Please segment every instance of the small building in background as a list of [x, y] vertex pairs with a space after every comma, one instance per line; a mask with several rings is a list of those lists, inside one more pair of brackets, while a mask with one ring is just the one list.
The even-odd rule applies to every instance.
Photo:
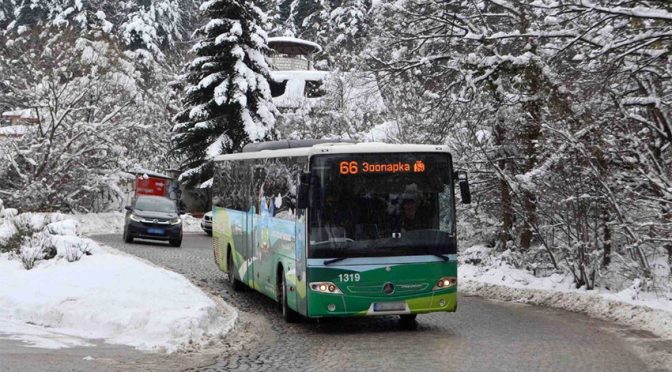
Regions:
[[316, 43], [309, 41], [292, 37], [270, 37], [267, 41], [268, 46], [271, 50], [269, 58], [271, 64], [270, 69], [276, 71], [302, 71], [313, 70], [312, 54], [321, 52], [322, 48]]
[[314, 70], [313, 61], [313, 55], [322, 51], [321, 47], [313, 42], [292, 37], [270, 37], [267, 44], [271, 50], [269, 55], [271, 83], [271, 94], [275, 105], [279, 110], [297, 108], [306, 104], [308, 100], [326, 95], [323, 89], [324, 80], [330, 72]]
[[313, 56], [323, 51], [321, 47], [313, 42], [292, 37], [270, 37], [267, 41], [270, 51], [268, 58], [270, 65], [270, 87], [273, 103], [281, 114], [276, 124], [278, 128], [285, 126], [286, 133], [296, 136], [304, 136], [299, 127], [309, 121], [311, 117], [327, 117], [333, 120], [343, 120], [356, 125], [359, 131], [367, 134], [361, 136], [369, 140], [380, 141], [387, 139], [388, 133], [394, 132], [394, 128], [390, 129], [390, 123], [385, 123], [384, 114], [387, 110], [378, 82], [376, 74], [369, 71], [336, 71], [314, 70]]
[[8, 111], [2, 113], [2, 119], [7, 122], [8, 122], [10, 126], [19, 125], [32, 125], [40, 123], [39, 117], [35, 109], [30, 108], [28, 109], [23, 109]]
[[[40, 123], [39, 117], [36, 109], [19, 109], [17, 110], [3, 112], [0, 117], [0, 140], [16, 139], [20, 138], [30, 131], [32, 127]], [[4, 122], [7, 125], [3, 125]]]

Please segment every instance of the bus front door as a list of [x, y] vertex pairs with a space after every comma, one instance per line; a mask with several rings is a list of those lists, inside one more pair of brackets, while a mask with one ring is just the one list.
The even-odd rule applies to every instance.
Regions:
[[296, 309], [300, 314], [307, 315], [307, 294], [306, 271], [305, 262], [306, 264], [306, 233], [305, 218], [301, 217], [295, 224], [295, 268], [297, 281], [296, 282]]
[[242, 278], [246, 284], [252, 288], [255, 288], [254, 277], [254, 258], [255, 228], [254, 230], [255, 222], [256, 210], [254, 206], [252, 206], [247, 213], [246, 223], [244, 255], [247, 268], [244, 279]]

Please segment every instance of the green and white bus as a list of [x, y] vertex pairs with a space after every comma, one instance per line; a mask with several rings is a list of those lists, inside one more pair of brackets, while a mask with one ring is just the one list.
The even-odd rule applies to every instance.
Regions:
[[451, 156], [444, 146], [355, 143], [324, 143], [319, 140], [265, 142], [246, 146], [242, 153], [216, 157], [213, 185], [213, 245], [216, 264], [227, 273], [232, 288], [239, 289], [246, 285], [277, 301], [286, 320], [291, 322], [306, 318], [394, 315], [411, 322], [419, 314], [439, 311], [454, 312], [457, 307], [457, 249], [455, 219], [454, 185], [459, 179], [462, 201], [468, 203], [470, 198], [466, 173], [453, 171]]

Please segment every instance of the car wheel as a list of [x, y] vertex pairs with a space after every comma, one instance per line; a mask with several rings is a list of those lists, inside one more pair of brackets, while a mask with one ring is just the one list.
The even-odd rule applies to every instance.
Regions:
[[212, 236], [213, 234], [213, 232], [211, 231], [206, 231], [206, 233], [208, 236]]
[[178, 247], [180, 247], [182, 242], [182, 238], [180, 237], [179, 239], [171, 240], [169, 241], [171, 246]]
[[127, 243], [133, 243], [134, 238], [133, 237], [128, 230], [129, 229], [124, 229], [123, 238], [124, 242]]

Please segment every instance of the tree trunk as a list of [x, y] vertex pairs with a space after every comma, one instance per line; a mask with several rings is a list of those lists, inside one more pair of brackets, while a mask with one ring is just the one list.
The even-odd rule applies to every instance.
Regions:
[[[501, 226], [498, 235], [498, 247], [503, 250], [507, 247], [507, 242], [512, 239], [511, 232], [513, 225], [513, 214], [511, 194], [508, 183], [504, 177], [500, 176], [498, 183], [500, 196], [501, 216]], [[505, 141], [505, 129], [502, 123], [498, 121], [494, 129], [494, 140], [495, 144], [499, 149], [499, 155], [498, 166], [504, 174], [507, 170], [507, 156], [506, 152], [502, 150], [502, 146]]]
[[600, 220], [602, 236], [603, 255], [602, 260], [602, 266], [606, 268], [611, 262], [612, 247], [611, 236], [611, 229], [608, 224], [610, 220], [610, 216], [607, 205], [602, 205], [602, 212]]
[[[528, 119], [525, 124], [523, 132], [521, 137], [523, 142], [525, 159], [523, 173], [527, 173], [534, 169], [537, 163], [538, 151], [538, 144], [541, 134], [542, 116], [539, 98], [533, 99], [532, 97], [541, 95], [542, 87], [542, 83], [541, 78], [542, 72], [538, 65], [532, 64], [526, 68], [524, 75], [526, 81], [528, 85], [527, 100], [523, 105], [524, 112], [528, 114]], [[527, 251], [531, 247], [533, 235], [533, 231], [532, 226], [537, 224], [536, 201], [536, 196], [530, 189], [524, 189], [522, 194], [523, 202], [524, 219], [520, 237], [520, 246], [523, 251]]]

